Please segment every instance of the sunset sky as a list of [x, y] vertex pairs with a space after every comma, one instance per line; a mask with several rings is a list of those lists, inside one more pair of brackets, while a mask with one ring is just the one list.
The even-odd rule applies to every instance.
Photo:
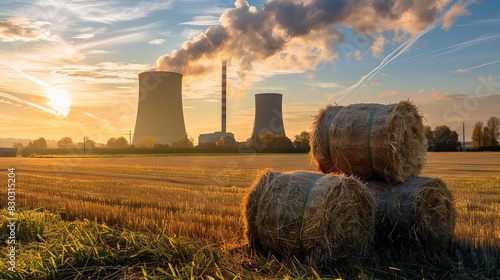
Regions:
[[389, 104], [408, 99], [418, 105], [425, 117], [425, 125], [435, 126], [445, 124], [457, 131], [462, 139], [462, 123], [466, 124], [466, 141], [470, 141], [473, 123], [500, 115], [500, 0], [435, 0], [365, 0], [335, 1], [311, 0], [229, 1], [223, 0], [121, 1], [50, 0], [28, 1], [2, 1], [0, 14], [0, 137], [59, 139], [69, 135], [75, 143], [87, 136], [102, 144], [112, 137], [127, 136], [135, 126], [138, 97], [138, 72], [153, 68], [183, 73], [183, 100], [185, 123], [188, 135], [197, 140], [199, 134], [220, 131], [220, 71], [222, 59], [228, 59], [228, 95], [227, 130], [233, 132], [239, 142], [251, 137], [254, 115], [254, 97], [256, 93], [273, 92], [282, 93], [285, 130], [289, 139], [310, 128], [313, 115], [326, 104], [375, 103]]

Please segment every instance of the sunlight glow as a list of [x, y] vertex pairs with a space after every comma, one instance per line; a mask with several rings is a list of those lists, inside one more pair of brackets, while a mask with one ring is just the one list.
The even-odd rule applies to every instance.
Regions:
[[71, 101], [71, 97], [69, 93], [65, 90], [60, 88], [52, 87], [46, 87], [46, 92], [45, 92], [49, 100], [48, 104], [52, 106], [55, 111], [57, 112], [58, 116], [63, 117], [67, 117], [71, 109], [70, 110]]

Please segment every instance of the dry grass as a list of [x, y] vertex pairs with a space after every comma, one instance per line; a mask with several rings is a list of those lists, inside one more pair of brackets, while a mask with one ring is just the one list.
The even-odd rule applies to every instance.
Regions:
[[[240, 246], [243, 241], [243, 224], [240, 205], [244, 194], [260, 170], [268, 167], [278, 171], [315, 170], [308, 155], [241, 155], [237, 156], [178, 156], [174, 157], [50, 159], [22, 158], [10, 158], [2, 163], [3, 168], [16, 167], [17, 188], [18, 194], [16, 202], [19, 208], [26, 209], [44, 208], [54, 212], [59, 212], [65, 220], [79, 220], [85, 218], [91, 221], [105, 222], [109, 225], [143, 231], [149, 228], [149, 232], [167, 236], [190, 237], [221, 245], [221, 249]], [[500, 153], [429, 153], [422, 176], [442, 178], [453, 194], [457, 211], [457, 217], [452, 248], [443, 256], [430, 257], [416, 252], [400, 252], [376, 251], [358, 271], [360, 279], [494, 279], [500, 277], [500, 175]], [[276, 260], [247, 254], [241, 251], [218, 255], [219, 249], [211, 251], [196, 247], [204, 252], [200, 257], [210, 259], [211, 269], [203, 270], [203, 261], [197, 261], [201, 265], [191, 266], [192, 258], [184, 258], [172, 264], [172, 269], [166, 264], [162, 267], [170, 277], [176, 273], [188, 278], [190, 269], [194, 269], [196, 277], [206, 274], [216, 278], [217, 269], [227, 263], [234, 262], [242, 265], [225, 267], [241, 277], [248, 276], [283, 278], [289, 276], [296, 278], [316, 277], [317, 273], [324, 277], [339, 275], [326, 272], [317, 272], [295, 263], [285, 266]], [[48, 243], [34, 243], [22, 254], [37, 256]], [[0, 189], [0, 205], [6, 205], [6, 187]], [[25, 234], [28, 241], [39, 242], [35, 229], [35, 234]], [[2, 256], [0, 271], [6, 267]]]

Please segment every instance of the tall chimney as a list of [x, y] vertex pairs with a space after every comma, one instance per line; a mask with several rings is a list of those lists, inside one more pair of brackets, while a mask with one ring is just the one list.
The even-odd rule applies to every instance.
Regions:
[[221, 114], [221, 129], [222, 133], [226, 134], [226, 64], [227, 60], [223, 60], [222, 63], [222, 91]]

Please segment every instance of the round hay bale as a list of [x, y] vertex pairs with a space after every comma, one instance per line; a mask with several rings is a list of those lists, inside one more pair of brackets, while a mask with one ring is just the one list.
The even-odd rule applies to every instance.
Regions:
[[373, 177], [390, 178], [402, 183], [405, 179], [418, 175], [425, 164], [425, 157], [427, 149], [427, 141], [421, 116], [416, 107], [408, 101], [402, 101], [397, 104], [388, 105], [376, 104], [355, 104], [347, 106], [328, 106], [320, 111], [313, 122], [310, 142], [312, 158], [316, 161], [318, 170], [324, 173], [339, 172], [359, 176], [365, 180]]
[[367, 182], [367, 188], [374, 196], [378, 205], [378, 217], [376, 242], [378, 246], [414, 244], [430, 250], [442, 251], [451, 246], [456, 217], [456, 211], [452, 194], [441, 179], [422, 177], [414, 177], [401, 184], [392, 186], [384, 182]]
[[353, 177], [326, 175], [317, 173], [307, 172], [279, 173], [267, 170], [257, 178], [244, 200], [245, 235], [251, 247], [264, 253], [271, 253], [277, 256], [287, 258], [294, 256], [300, 260], [310, 258], [312, 264], [320, 268], [336, 262], [349, 263], [358, 260], [371, 250], [374, 241], [376, 218], [376, 201], [359, 180]]
[[244, 235], [249, 246], [257, 250], [261, 250], [263, 249], [258, 236], [258, 231], [255, 219], [257, 215], [259, 198], [261, 195], [262, 191], [266, 186], [277, 175], [282, 173], [278, 172], [274, 172], [269, 169], [265, 169], [257, 176], [252, 185], [251, 191], [246, 194], [243, 200], [244, 226]]

